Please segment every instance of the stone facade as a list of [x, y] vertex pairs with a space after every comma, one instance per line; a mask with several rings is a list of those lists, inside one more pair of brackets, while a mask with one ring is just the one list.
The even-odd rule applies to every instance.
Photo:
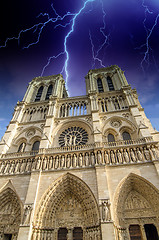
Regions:
[[60, 240], [64, 239], [71, 240], [103, 240], [158, 239], [159, 227], [159, 133], [153, 129], [150, 122], [146, 117], [138, 99], [136, 91], [128, 84], [123, 72], [117, 65], [102, 69], [90, 70], [86, 77], [86, 96], [68, 97], [63, 78], [61, 74], [53, 76], [35, 78], [30, 82], [23, 101], [17, 103], [12, 119], [0, 143], [0, 239], [9, 240]]

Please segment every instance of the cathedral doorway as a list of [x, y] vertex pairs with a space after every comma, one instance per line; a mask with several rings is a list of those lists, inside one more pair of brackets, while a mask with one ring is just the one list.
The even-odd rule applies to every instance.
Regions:
[[149, 182], [145, 179], [135, 174], [131, 174], [121, 182], [118, 187], [115, 196], [114, 202], [115, 212], [116, 210], [115, 220], [117, 228], [117, 234], [119, 240], [123, 239], [140, 240], [159, 240], [158, 236], [159, 222], [158, 224], [159, 207], [158, 203], [159, 199], [159, 191]]
[[150, 224], [145, 224], [144, 227], [146, 234], [147, 240], [158, 240], [159, 239], [156, 227], [154, 226], [156, 225]]
[[[51, 239], [62, 240], [72, 240], [95, 239], [100, 240], [101, 238], [100, 222], [98, 205], [94, 196], [90, 189], [82, 180], [75, 176], [69, 173], [67, 173], [59, 179], [47, 190], [42, 198], [37, 211], [35, 222], [36, 227], [33, 231], [33, 239], [36, 239], [36, 234], [45, 235], [46, 237], [51, 236]], [[38, 228], [38, 231], [35, 230]]]
[[0, 236], [1, 238], [0, 239], [8, 240], [12, 240], [12, 239], [16, 240], [18, 235], [19, 228], [21, 221], [21, 206], [20, 201], [15, 192], [9, 187], [6, 187], [0, 194]]

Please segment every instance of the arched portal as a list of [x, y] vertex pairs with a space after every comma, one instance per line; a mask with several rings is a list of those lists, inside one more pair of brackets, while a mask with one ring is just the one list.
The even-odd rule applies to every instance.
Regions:
[[77, 232], [80, 232], [80, 240], [89, 239], [100, 239], [100, 230], [99, 211], [97, 203], [95, 198], [89, 187], [79, 178], [69, 173], [67, 173], [57, 180], [45, 193], [40, 202], [36, 213], [34, 222], [33, 239], [37, 239], [36, 238], [38, 234], [48, 236], [52, 239], [60, 240], [63, 237], [65, 240], [67, 234], [67, 239], [70, 240], [76, 239]]
[[[158, 189], [145, 179], [135, 174], [131, 174], [122, 181], [118, 186], [115, 194], [114, 201], [114, 214], [115, 224], [117, 228], [117, 234], [119, 239], [134, 239], [143, 240], [141, 239], [147, 240], [145, 226], [153, 225], [155, 230], [154, 231], [159, 230], [159, 223], [158, 219], [159, 215], [159, 193]], [[157, 238], [153, 240], [157, 240]], [[156, 234], [156, 232], [153, 233]]]
[[0, 194], [0, 239], [5, 239], [9, 240], [12, 239], [16, 240], [18, 235], [19, 228], [21, 221], [21, 204], [19, 199], [15, 192], [9, 187], [6, 187]]

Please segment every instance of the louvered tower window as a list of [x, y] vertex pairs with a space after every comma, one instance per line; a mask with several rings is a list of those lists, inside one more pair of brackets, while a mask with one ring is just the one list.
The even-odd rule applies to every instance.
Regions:
[[114, 86], [112, 80], [110, 76], [107, 77], [107, 82], [109, 90], [109, 91], [113, 91], [114, 90]]
[[97, 80], [98, 91], [100, 92], [104, 92], [102, 80], [99, 78]]
[[52, 96], [53, 85], [51, 85], [53, 84], [49, 85], [46, 96], [45, 100], [48, 100], [50, 96], [51, 94]]
[[40, 101], [43, 90], [43, 86], [41, 86], [38, 90], [35, 100], [35, 102]]

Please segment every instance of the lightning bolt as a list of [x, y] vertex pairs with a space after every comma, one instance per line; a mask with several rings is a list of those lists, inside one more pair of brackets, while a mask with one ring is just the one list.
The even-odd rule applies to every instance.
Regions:
[[[142, 6], [145, 10], [145, 17], [143, 21], [143, 25], [146, 32], [146, 40], [144, 44], [143, 43], [140, 47], [134, 48], [136, 49], [140, 49], [138, 50], [145, 49], [143, 56], [143, 59], [141, 61], [141, 65], [140, 63], [143, 72], [145, 73], [144, 65], [145, 63], [148, 67], [149, 66], [150, 58], [150, 53], [154, 52], [153, 51], [151, 47], [149, 41], [150, 43], [150, 39], [153, 32], [158, 22], [159, 14], [157, 14], [156, 18], [155, 16], [155, 20], [151, 28], [148, 28], [146, 25], [147, 16], [148, 14], [151, 15], [153, 14], [153, 12], [149, 10], [148, 6], [145, 4], [145, 0], [142, 1]], [[155, 59], [154, 56], [152, 56], [154, 61], [155, 63]], [[156, 63], [155, 64], [156, 66]]]
[[105, 21], [106, 13], [104, 9], [103, 2], [102, 0], [100, 2], [101, 4], [103, 16], [102, 20], [103, 22], [103, 26], [99, 29], [104, 39], [102, 43], [98, 46], [97, 50], [95, 50], [95, 46], [94, 46], [92, 37], [90, 29], [89, 32], [89, 37], [91, 45], [93, 61], [92, 68], [95, 68], [96, 62], [100, 62], [99, 63], [101, 67], [105, 67], [105, 66], [102, 60], [99, 56], [99, 55], [101, 51], [104, 47], [108, 47], [109, 45], [109, 40], [110, 34], [107, 35], [105, 32], [106, 30], [106, 25]]
[[[53, 23], [55, 24], [54, 29], [60, 27], [66, 28], [67, 26], [71, 26], [70, 29], [64, 38], [64, 47], [63, 51], [62, 51], [56, 55], [49, 57], [46, 64], [43, 68], [41, 74], [42, 77], [46, 69], [49, 65], [51, 61], [51, 60], [59, 58], [61, 56], [66, 56], [64, 63], [64, 65], [62, 68], [61, 73], [65, 72], [66, 87], [67, 89], [67, 86], [69, 75], [68, 71], [69, 53], [67, 45], [70, 36], [74, 31], [77, 18], [78, 18], [89, 3], [92, 3], [96, 0], [86, 0], [83, 4], [83, 5], [79, 10], [77, 13], [73, 13], [69, 12], [62, 16], [59, 15], [53, 5], [52, 3], [51, 5], [52, 9], [55, 16], [56, 17], [52, 17], [47, 13], [41, 13], [36, 17], [39, 18], [39, 17], [48, 18], [44, 21], [42, 21], [36, 24], [29, 28], [21, 30], [15, 38], [15, 36], [13, 37], [7, 38], [3, 45], [0, 46], [0, 48], [2, 48], [6, 47], [9, 41], [13, 40], [17, 40], [19, 45], [22, 34], [29, 32], [32, 32], [33, 34], [37, 34], [37, 36], [35, 40], [27, 45], [23, 47], [23, 49], [28, 48], [39, 43], [41, 35], [44, 29], [49, 23]], [[92, 11], [92, 9], [91, 8], [88, 12]], [[72, 17], [71, 18], [71, 19], [68, 18]]]

